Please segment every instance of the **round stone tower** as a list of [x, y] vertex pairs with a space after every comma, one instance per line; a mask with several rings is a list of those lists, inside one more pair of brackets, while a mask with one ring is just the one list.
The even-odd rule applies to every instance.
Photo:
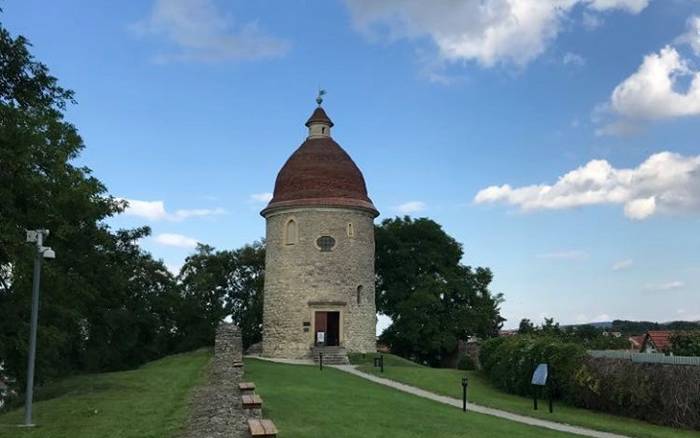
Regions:
[[309, 136], [284, 164], [276, 179], [273, 198], [261, 214], [266, 220], [266, 270], [264, 291], [263, 338], [263, 356], [286, 358], [308, 358], [318, 348], [351, 352], [376, 352], [375, 328], [376, 322], [374, 277], [374, 218], [379, 214], [369, 198], [362, 173], [350, 157], [331, 137], [332, 122], [321, 107], [320, 103], [306, 123]]

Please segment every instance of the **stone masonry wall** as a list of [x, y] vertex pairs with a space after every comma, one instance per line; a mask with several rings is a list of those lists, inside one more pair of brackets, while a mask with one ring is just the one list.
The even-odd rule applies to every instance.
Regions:
[[217, 330], [214, 351], [214, 357], [204, 384], [196, 388], [192, 398], [190, 419], [183, 436], [187, 438], [235, 438], [247, 436], [247, 416], [242, 407], [240, 393], [238, 386], [243, 374], [243, 366], [234, 366], [242, 362], [242, 344], [239, 328], [233, 324], [221, 322]]
[[[376, 348], [375, 326], [376, 321], [374, 277], [374, 252], [375, 248], [373, 219], [369, 213], [359, 210], [340, 208], [324, 208], [317, 207], [285, 210], [268, 215], [266, 235], [266, 270], [264, 296], [263, 355], [271, 357], [299, 358], [308, 357], [314, 342], [314, 311], [341, 311], [340, 344], [349, 352], [374, 352]], [[289, 219], [294, 219], [297, 225], [297, 242], [292, 245], [285, 243], [285, 227]], [[324, 235], [332, 236], [337, 243], [331, 252], [322, 252], [316, 245], [317, 238]], [[362, 287], [359, 305], [357, 298], [358, 285]], [[352, 224], [353, 236], [348, 236], [348, 224]]]

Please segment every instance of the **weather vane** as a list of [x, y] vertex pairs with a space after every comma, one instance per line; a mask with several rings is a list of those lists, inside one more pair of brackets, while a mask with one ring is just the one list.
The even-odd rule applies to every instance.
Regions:
[[323, 97], [326, 93], [326, 90], [322, 89], [319, 88], [318, 97], [317, 95], [316, 102], [320, 107], [323, 101]]

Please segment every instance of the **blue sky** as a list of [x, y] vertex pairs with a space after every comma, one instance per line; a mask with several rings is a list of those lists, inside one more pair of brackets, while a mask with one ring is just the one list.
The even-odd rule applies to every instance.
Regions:
[[69, 109], [68, 118], [78, 126], [87, 146], [78, 163], [89, 166], [115, 196], [133, 200], [131, 210], [110, 222], [116, 227], [152, 226], [154, 235], [142, 245], [175, 270], [198, 241], [222, 248], [235, 248], [264, 236], [264, 221], [258, 214], [282, 164], [305, 137], [304, 122], [312, 110], [319, 85], [329, 91], [324, 106], [335, 123], [334, 136], [363, 170], [372, 199], [384, 218], [406, 213], [433, 218], [465, 246], [465, 264], [488, 266], [496, 273], [493, 290], [505, 294], [503, 313], [512, 328], [523, 316], [538, 321], [549, 315], [566, 324], [611, 319], [700, 319], [700, 0], [511, 0], [426, 2], [415, 0], [277, 1], [170, 0], [137, 2], [5, 0], [1, 19], [13, 34], [24, 34], [34, 45], [33, 51], [67, 87], [75, 90], [78, 104]]

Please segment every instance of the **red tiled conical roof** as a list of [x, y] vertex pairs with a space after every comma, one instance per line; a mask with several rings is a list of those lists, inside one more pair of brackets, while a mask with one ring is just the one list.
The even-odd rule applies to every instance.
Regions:
[[[350, 207], [366, 210], [375, 216], [379, 214], [368, 196], [365, 182], [362, 173], [347, 153], [329, 136], [309, 138], [291, 155], [278, 174], [275, 184], [273, 198], [261, 214], [264, 216], [271, 211], [280, 208], [313, 206]], [[320, 106], [314, 112], [307, 125], [317, 117], [324, 117], [327, 123], [332, 123]]]
[[335, 126], [321, 106], [318, 106], [314, 111], [310, 117], [305, 124], [308, 128], [313, 122], [326, 123], [331, 127]]

